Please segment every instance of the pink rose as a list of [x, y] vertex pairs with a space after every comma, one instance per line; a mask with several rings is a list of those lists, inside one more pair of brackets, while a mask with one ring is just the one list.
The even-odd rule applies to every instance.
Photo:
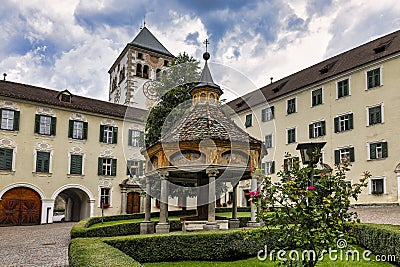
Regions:
[[314, 190], [316, 188], [314, 186], [310, 185], [309, 187], [308, 185], [308, 190]]

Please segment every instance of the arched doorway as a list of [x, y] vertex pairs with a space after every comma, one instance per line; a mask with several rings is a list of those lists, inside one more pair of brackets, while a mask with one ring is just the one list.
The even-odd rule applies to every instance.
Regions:
[[140, 212], [140, 193], [136, 192], [129, 192], [127, 196], [127, 208], [126, 212], [127, 214], [138, 213]]
[[94, 200], [92, 194], [85, 188], [81, 186], [77, 185], [68, 185], [61, 188], [54, 193], [52, 198], [54, 199], [58, 196], [64, 201], [64, 205], [65, 213], [64, 221], [68, 222], [69, 221], [78, 221], [91, 216], [93, 208]]
[[17, 187], [11, 189], [4, 193], [0, 202], [0, 226], [23, 225], [35, 225], [41, 223], [41, 198], [39, 194], [31, 188], [23, 187]]

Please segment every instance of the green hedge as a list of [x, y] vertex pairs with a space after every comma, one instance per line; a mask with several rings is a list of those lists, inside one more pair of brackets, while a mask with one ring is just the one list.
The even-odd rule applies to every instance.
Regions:
[[69, 266], [74, 267], [81, 267], [83, 266], [88, 267], [117, 266], [142, 266], [141, 264], [121, 251], [103, 242], [97, 238], [88, 238], [84, 239], [78, 238], [71, 240], [69, 247], [68, 255], [69, 259]]
[[358, 244], [367, 249], [372, 251], [376, 255], [395, 255], [396, 260], [395, 262], [400, 266], [400, 226], [389, 225], [367, 224], [357, 224], [354, 233], [356, 239]]

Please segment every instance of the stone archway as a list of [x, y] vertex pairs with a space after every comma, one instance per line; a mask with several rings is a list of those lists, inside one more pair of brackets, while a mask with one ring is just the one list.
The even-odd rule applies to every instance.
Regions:
[[6, 226], [29, 225], [36, 225], [41, 223], [41, 214], [42, 206], [41, 195], [33, 189], [28, 187], [18, 186], [20, 187], [14, 187], [8, 190], [2, 194], [0, 204], [0, 226]]
[[92, 217], [93, 215], [94, 203], [94, 199], [93, 195], [89, 190], [84, 187], [80, 185], [65, 185], [59, 189], [53, 194], [52, 199], [55, 200], [57, 196], [61, 197], [65, 203], [65, 216], [64, 221], [78, 221], [88, 217]]

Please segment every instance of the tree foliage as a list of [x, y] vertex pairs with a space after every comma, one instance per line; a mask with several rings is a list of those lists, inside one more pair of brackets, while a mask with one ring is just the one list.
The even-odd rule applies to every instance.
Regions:
[[152, 89], [159, 97], [160, 101], [156, 106], [152, 108], [148, 117], [145, 129], [146, 134], [145, 139], [146, 147], [148, 147], [159, 141], [163, 133], [169, 130], [174, 124], [177, 118], [181, 116], [190, 103], [190, 95], [187, 91], [191, 88], [199, 81], [199, 62], [184, 52], [179, 54], [171, 63], [171, 67], [164, 71], [159, 80], [153, 84]]
[[[315, 257], [309, 257], [301, 258], [299, 263], [288, 260], [283, 263], [292, 266], [299, 264], [306, 266], [314, 266], [321, 257], [331, 249], [338, 249], [339, 242], [352, 241], [351, 230], [357, 218], [357, 214], [349, 211], [351, 198], [357, 199], [363, 187], [367, 185], [366, 181], [370, 176], [369, 172], [364, 172], [359, 183], [348, 184], [345, 172], [350, 169], [348, 163], [335, 165], [335, 171], [321, 170], [311, 167], [286, 169], [279, 172], [280, 181], [273, 182], [269, 176], [262, 179], [260, 190], [252, 193], [252, 199], [258, 207], [258, 216], [264, 221], [267, 228], [276, 228], [280, 229], [281, 244], [288, 244], [287, 240], [291, 240], [295, 247], [281, 247], [285, 251], [297, 249], [315, 252]], [[274, 216], [268, 211], [274, 207], [279, 207]], [[309, 175], [314, 172], [314, 176]]]

